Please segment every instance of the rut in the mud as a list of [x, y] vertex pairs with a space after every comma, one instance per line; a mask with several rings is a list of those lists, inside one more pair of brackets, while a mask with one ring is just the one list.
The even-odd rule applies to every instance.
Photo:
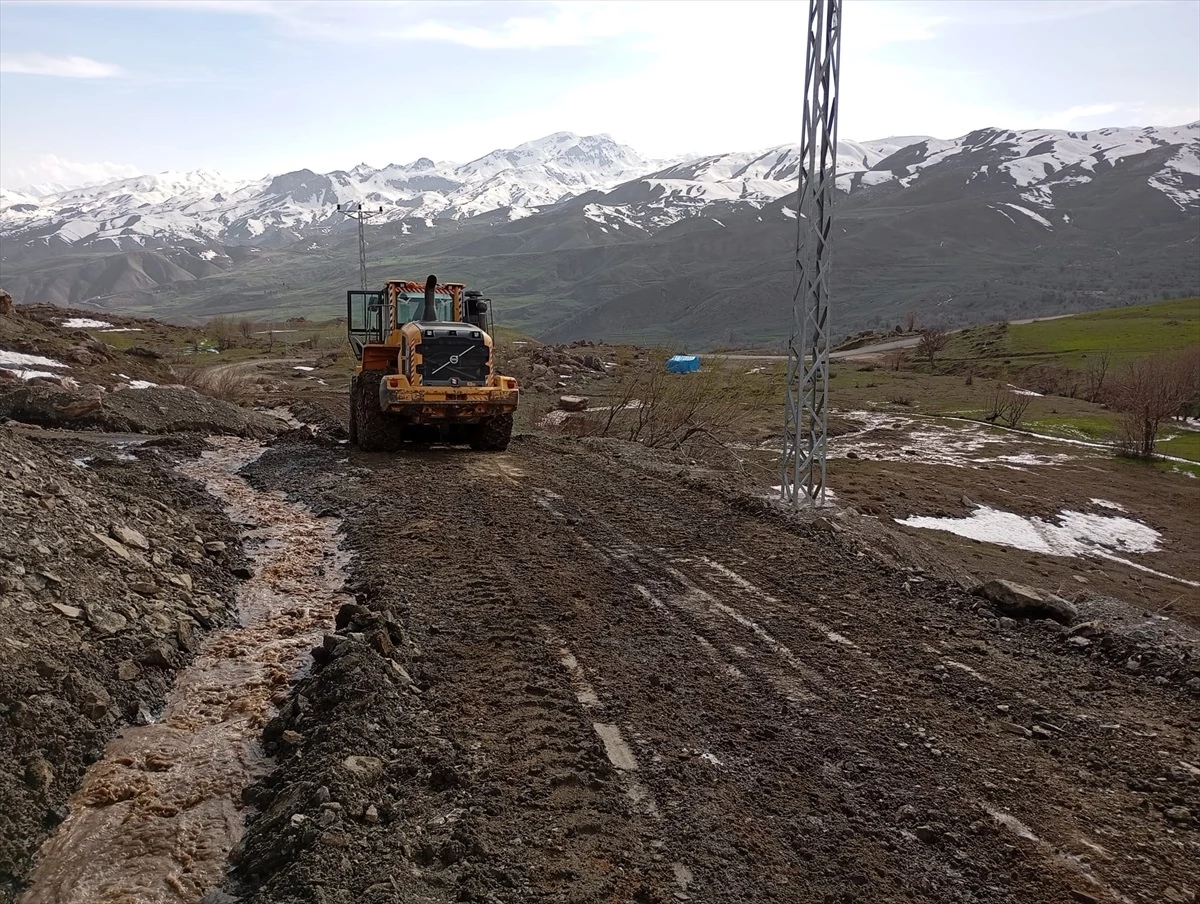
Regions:
[[232, 520], [242, 525], [255, 572], [239, 589], [239, 624], [213, 632], [205, 640], [194, 663], [179, 675], [163, 713], [149, 724], [129, 728], [109, 744], [102, 759], [89, 768], [70, 804], [70, 815], [39, 852], [31, 884], [20, 904], [192, 904], [223, 880], [228, 854], [243, 833], [242, 790], [264, 774], [269, 764], [258, 745], [259, 732], [341, 602], [344, 558], [337, 550], [337, 522], [316, 518], [304, 507], [252, 489], [234, 472], [262, 452], [256, 442], [214, 439], [217, 449], [182, 467], [224, 502]]

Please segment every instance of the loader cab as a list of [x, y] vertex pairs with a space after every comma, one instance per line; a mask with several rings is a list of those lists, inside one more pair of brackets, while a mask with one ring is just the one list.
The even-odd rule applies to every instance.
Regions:
[[356, 358], [361, 359], [364, 346], [370, 344], [382, 344], [390, 331], [390, 326], [387, 322], [387, 307], [382, 293], [378, 291], [366, 291], [352, 290], [347, 292], [347, 313], [346, 320], [348, 337]]
[[[347, 292], [347, 313], [346, 317], [348, 338], [356, 358], [361, 361], [367, 345], [401, 345], [401, 330], [407, 323], [424, 322], [425, 284], [404, 280], [389, 280], [382, 289], [375, 291], [351, 290]], [[461, 283], [436, 284], [433, 297], [435, 316], [433, 322], [444, 324], [465, 324], [487, 333], [491, 333], [490, 299], [484, 298], [481, 292], [466, 289]]]

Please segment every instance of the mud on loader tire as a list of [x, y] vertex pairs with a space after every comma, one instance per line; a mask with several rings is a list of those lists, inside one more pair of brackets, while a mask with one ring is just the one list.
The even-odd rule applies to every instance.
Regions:
[[382, 371], [362, 371], [352, 385], [351, 398], [353, 409], [351, 416], [352, 432], [357, 438], [357, 446], [364, 452], [382, 452], [399, 450], [403, 439], [402, 425], [394, 419], [387, 416], [379, 407], [379, 386], [386, 373]]
[[478, 451], [503, 451], [507, 449], [510, 441], [514, 423], [514, 419], [512, 413], [508, 413], [495, 416], [484, 421], [476, 428], [470, 442], [471, 449]]

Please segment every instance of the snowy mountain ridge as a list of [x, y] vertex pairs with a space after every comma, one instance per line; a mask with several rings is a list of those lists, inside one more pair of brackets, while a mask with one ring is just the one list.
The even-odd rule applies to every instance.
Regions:
[[[653, 161], [606, 135], [581, 136], [561, 131], [508, 149], [498, 149], [467, 163], [436, 162], [428, 158], [376, 168], [363, 164], [321, 175], [306, 169], [254, 180], [232, 181], [209, 169], [125, 178], [48, 194], [0, 189], [0, 237], [4, 260], [45, 259], [66, 250], [124, 252], [167, 247], [219, 264], [237, 246], [281, 247], [302, 240], [316, 240], [348, 228], [336, 205], [359, 203], [383, 208], [373, 223], [399, 223], [401, 233], [490, 214], [503, 221], [521, 219], [583, 195], [582, 216], [608, 234], [649, 234], [691, 217], [718, 216], [731, 209], [760, 209], [794, 192], [800, 163], [798, 146], [789, 145], [670, 161]], [[1174, 127], [1118, 128], [1089, 131], [980, 129], [950, 141], [918, 136], [839, 142], [837, 188], [850, 195], [890, 183], [892, 191], [929, 187], [953, 171], [955, 192], [1006, 192], [996, 210], [1007, 217], [1004, 205], [1050, 227], [1056, 192], [1092, 182], [1158, 151], [1160, 159], [1142, 182], [1185, 214], [1200, 210], [1200, 122]]]
[[336, 227], [343, 219], [336, 205], [357, 203], [384, 208], [375, 221], [459, 219], [508, 207], [515, 218], [585, 191], [605, 189], [663, 166], [667, 161], [651, 161], [606, 135], [584, 136], [561, 132], [508, 149], [497, 150], [463, 165], [426, 159], [374, 169], [365, 164], [325, 174], [302, 170], [256, 180], [233, 181], [207, 168], [188, 173], [170, 172], [112, 181], [41, 196], [29, 191], [0, 190], [0, 236], [51, 252], [80, 244], [94, 250], [125, 251], [181, 239], [207, 245], [284, 244]]

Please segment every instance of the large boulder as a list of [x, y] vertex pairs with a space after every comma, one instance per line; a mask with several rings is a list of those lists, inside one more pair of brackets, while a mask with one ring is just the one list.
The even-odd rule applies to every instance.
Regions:
[[13, 311], [13, 300], [11, 295], [0, 287], [0, 315], [11, 315]]
[[1049, 618], [1068, 625], [1078, 617], [1078, 610], [1073, 604], [1055, 594], [1015, 582], [998, 579], [989, 581], [977, 589], [977, 594], [991, 601], [995, 608], [1012, 618]]

